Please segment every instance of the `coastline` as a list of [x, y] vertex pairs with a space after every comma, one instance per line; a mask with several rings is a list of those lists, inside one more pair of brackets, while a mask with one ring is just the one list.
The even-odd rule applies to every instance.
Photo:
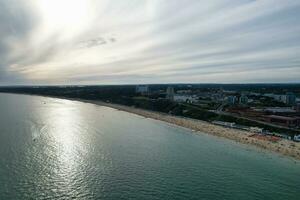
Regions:
[[189, 118], [185, 118], [177, 116], [173, 116], [168, 114], [152, 111], [126, 106], [115, 104], [107, 103], [100, 101], [95, 100], [69, 99], [82, 102], [89, 103], [101, 106], [104, 106], [127, 112], [145, 117], [165, 122], [176, 125], [193, 130], [197, 134], [208, 134], [227, 139], [244, 144], [251, 145], [267, 150], [278, 153], [285, 156], [288, 156], [295, 159], [300, 160], [300, 143], [295, 142], [284, 139], [282, 139], [276, 142], [272, 142], [267, 140], [263, 140], [255, 137], [251, 137], [254, 133], [246, 131], [229, 128], [227, 128], [209, 123], [204, 121]]
[[39, 96], [51, 98], [63, 99], [80, 102], [93, 104], [95, 105], [108, 107], [119, 110], [134, 114], [148, 118], [161, 121], [172, 124], [192, 130], [196, 134], [206, 134], [216, 136], [243, 144], [250, 145], [285, 156], [298, 160], [300, 160], [300, 142], [295, 142], [284, 139], [282, 139], [276, 142], [272, 142], [267, 140], [263, 140], [256, 137], [251, 137], [254, 133], [247, 131], [230, 128], [225, 127], [216, 125], [208, 122], [190, 118], [186, 118], [178, 116], [169, 115], [169, 114], [146, 110], [117, 104], [107, 103], [102, 101], [96, 100], [88, 100], [77, 98], [72, 98], [57, 96], [47, 95], [49, 96], [44, 95], [13, 93], [9, 94], [29, 95], [34, 96]]

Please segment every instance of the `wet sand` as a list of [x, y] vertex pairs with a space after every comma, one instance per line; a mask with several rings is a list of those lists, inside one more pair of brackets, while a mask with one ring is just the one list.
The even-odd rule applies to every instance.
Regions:
[[86, 100], [76, 99], [76, 100], [88, 103], [96, 104], [101, 106], [105, 106], [120, 110], [131, 113], [139, 115], [144, 117], [162, 121], [180, 126], [194, 130], [198, 134], [203, 134], [203, 133], [229, 139], [238, 142], [245, 144], [253, 145], [263, 149], [269, 150], [287, 156], [300, 160], [300, 142], [295, 142], [284, 139], [280, 139], [279, 141], [275, 142], [270, 141], [263, 139], [259, 137], [254, 137], [252, 132], [223, 127], [209, 123], [204, 121], [187, 118], [169, 115], [168, 114], [151, 111], [136, 108], [132, 107], [114, 104], [106, 103], [99, 101]]

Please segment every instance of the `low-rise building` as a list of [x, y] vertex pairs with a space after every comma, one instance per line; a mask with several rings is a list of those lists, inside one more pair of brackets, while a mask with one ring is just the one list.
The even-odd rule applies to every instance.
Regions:
[[290, 107], [269, 107], [264, 109], [265, 112], [278, 113], [295, 113], [296, 111]]
[[145, 94], [149, 94], [149, 86], [147, 85], [137, 85], [136, 87], [136, 91], [135, 89], [136, 93], [137, 93], [145, 95]]
[[179, 90], [175, 93], [180, 94], [191, 94], [192, 92], [192, 90]]
[[300, 142], [300, 135], [295, 135], [294, 138], [295, 141]]
[[221, 126], [233, 128], [235, 125], [235, 123], [233, 122], [229, 122], [217, 121], [213, 121], [212, 123], [217, 125], [221, 125]]
[[255, 127], [250, 127], [249, 130], [250, 132], [259, 133], [263, 133], [263, 128]]
[[296, 96], [292, 93], [290, 92], [286, 94], [275, 94], [271, 93], [267, 94], [264, 94], [264, 96], [273, 98], [274, 99], [277, 101], [282, 102], [288, 105], [291, 105], [292, 106], [296, 104]]
[[291, 127], [298, 127], [300, 124], [300, 117], [291, 117], [275, 115], [268, 115], [267, 117], [266, 115], [266, 120], [271, 123], [273, 123], [284, 126]]
[[177, 102], [181, 102], [194, 103], [198, 101], [198, 100], [197, 96], [193, 95], [181, 95], [175, 94], [173, 98], [174, 101]]

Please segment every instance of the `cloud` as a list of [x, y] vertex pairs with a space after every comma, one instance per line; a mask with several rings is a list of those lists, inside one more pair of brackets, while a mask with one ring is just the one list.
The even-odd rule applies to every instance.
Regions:
[[22, 82], [24, 81], [22, 77], [20, 77], [18, 73], [14, 74], [9, 72], [9, 65], [13, 64], [15, 61], [9, 56], [13, 53], [10, 44], [16, 41], [20, 41], [27, 37], [31, 30], [34, 25], [35, 21], [32, 14], [26, 11], [28, 11], [24, 2], [20, 2], [15, 0], [8, 1], [0, 0], [0, 35], [1, 40], [0, 41], [0, 83], [11, 84]]
[[105, 0], [101, 1], [69, 0], [42, 0], [38, 1], [30, 0], [0, 0], [0, 23], [4, 25], [0, 27], [0, 64], [0, 84], [72, 84], [148, 83], [189, 82], [298, 82], [297, 76], [300, 72], [300, 25], [298, 20], [300, 16], [300, 2], [291, 0], [282, 1], [268, 0], [264, 1], [242, 0], [213, 0], [209, 1], [187, 0]]
[[106, 38], [99, 37], [95, 38], [79, 42], [78, 44], [78, 48], [90, 48], [102, 45], [107, 45], [105, 44], [116, 42], [116, 39], [112, 37], [110, 38]]

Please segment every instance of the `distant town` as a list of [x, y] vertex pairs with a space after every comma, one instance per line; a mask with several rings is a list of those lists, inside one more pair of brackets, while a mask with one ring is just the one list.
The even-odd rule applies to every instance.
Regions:
[[240, 84], [171, 84], [169, 85], [133, 85], [111, 86], [51, 86], [29, 87], [1, 87], [0, 92], [7, 92], [29, 94], [69, 98], [93, 100], [100, 100], [104, 102], [118, 104], [160, 112], [178, 116], [192, 118], [207, 121], [214, 124], [231, 128], [240, 129], [263, 135], [300, 141], [300, 84], [252, 84], [248, 85]]

